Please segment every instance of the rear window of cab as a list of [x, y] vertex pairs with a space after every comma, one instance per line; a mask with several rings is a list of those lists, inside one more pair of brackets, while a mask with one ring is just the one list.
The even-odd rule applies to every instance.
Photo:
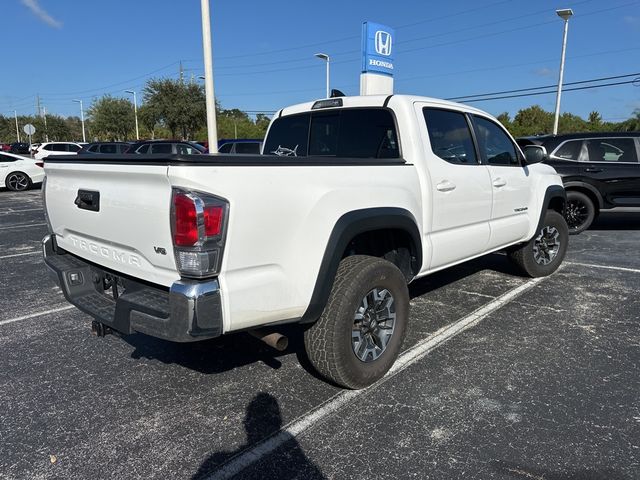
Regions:
[[355, 108], [351, 109], [337, 109], [309, 112], [281, 117], [274, 121], [269, 131], [263, 151], [264, 155], [293, 156], [315, 156], [357, 158], [400, 158], [400, 151], [394, 117], [388, 109], [380, 108]]

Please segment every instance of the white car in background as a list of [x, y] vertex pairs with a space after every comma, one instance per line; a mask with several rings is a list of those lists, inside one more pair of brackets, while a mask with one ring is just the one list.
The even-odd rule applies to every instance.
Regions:
[[28, 190], [34, 184], [41, 183], [45, 177], [45, 173], [43, 167], [43, 163], [27, 157], [6, 152], [0, 152], [0, 186], [5, 185], [9, 190], [18, 191]]
[[76, 154], [82, 147], [83, 143], [67, 142], [47, 142], [40, 145], [40, 146], [35, 153], [34, 158], [40, 160], [53, 155], [71, 155]]

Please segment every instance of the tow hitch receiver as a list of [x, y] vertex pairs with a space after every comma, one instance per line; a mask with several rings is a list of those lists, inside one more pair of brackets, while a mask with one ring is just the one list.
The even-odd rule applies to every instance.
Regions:
[[111, 328], [105, 325], [105, 324], [94, 320], [93, 322], [92, 320], [91, 328], [92, 334], [98, 337], [103, 337], [109, 334], [113, 334], [115, 332]]

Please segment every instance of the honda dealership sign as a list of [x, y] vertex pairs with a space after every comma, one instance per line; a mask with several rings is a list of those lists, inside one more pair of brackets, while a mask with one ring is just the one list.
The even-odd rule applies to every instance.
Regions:
[[393, 58], [395, 33], [393, 29], [387, 26], [370, 22], [364, 22], [362, 36], [362, 73], [374, 73], [393, 76], [394, 70], [394, 60]]

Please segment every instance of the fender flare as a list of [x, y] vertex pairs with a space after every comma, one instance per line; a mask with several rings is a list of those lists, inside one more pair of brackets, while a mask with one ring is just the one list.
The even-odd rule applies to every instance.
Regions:
[[565, 189], [580, 188], [587, 190], [594, 195], [597, 200], [598, 206], [601, 210], [604, 205], [604, 200], [597, 188], [590, 184], [585, 182], [575, 181], [569, 181], [564, 184]]
[[299, 323], [311, 323], [319, 318], [328, 300], [342, 255], [351, 241], [358, 235], [370, 231], [385, 229], [397, 229], [402, 230], [409, 234], [415, 247], [412, 264], [415, 272], [420, 271], [422, 264], [422, 245], [420, 233], [414, 216], [407, 210], [401, 208], [381, 207], [357, 210], [346, 213], [339, 218], [332, 230], [322, 259], [309, 305], [301, 318]]
[[551, 204], [552, 200], [558, 198], [562, 200], [563, 207], [560, 213], [564, 215], [564, 210], [566, 203], [566, 196], [565, 187], [558, 185], [552, 185], [547, 187], [541, 207], [539, 219], [534, 235], [541, 230], [545, 215]]

